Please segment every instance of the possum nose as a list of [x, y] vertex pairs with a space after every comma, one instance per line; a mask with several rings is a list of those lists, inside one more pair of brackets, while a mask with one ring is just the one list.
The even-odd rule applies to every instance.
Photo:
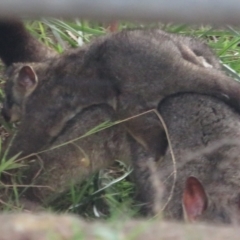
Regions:
[[11, 116], [10, 115], [10, 111], [5, 108], [2, 108], [1, 114], [7, 123], [8, 121], [9, 123]]

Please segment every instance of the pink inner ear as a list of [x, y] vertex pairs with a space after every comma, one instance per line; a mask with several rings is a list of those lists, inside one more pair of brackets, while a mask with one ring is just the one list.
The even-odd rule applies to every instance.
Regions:
[[207, 196], [203, 187], [199, 180], [196, 178], [191, 176], [187, 179], [184, 190], [182, 201], [183, 206], [186, 216], [188, 220], [193, 221], [197, 219], [197, 217], [201, 216], [203, 212], [207, 209]]
[[25, 66], [23, 67], [22, 67], [19, 73], [18, 79], [18, 83], [20, 86], [25, 88], [26, 89], [32, 88], [36, 83], [36, 76], [34, 70], [29, 66]]

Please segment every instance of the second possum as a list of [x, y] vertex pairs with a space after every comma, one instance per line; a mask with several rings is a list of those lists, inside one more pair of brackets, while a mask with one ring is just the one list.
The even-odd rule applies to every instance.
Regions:
[[[165, 155], [159, 163], [153, 162], [154, 170], [149, 170], [150, 163], [146, 161], [145, 155], [141, 151], [138, 145], [134, 148], [133, 152], [136, 157], [133, 159], [134, 171], [137, 184], [139, 188], [139, 200], [146, 205], [143, 205], [147, 214], [164, 214], [165, 218], [177, 220], [198, 221], [205, 221], [219, 223], [240, 223], [240, 161], [239, 159], [240, 115], [224, 103], [209, 96], [205, 96], [196, 94], [180, 94], [166, 98], [160, 105], [159, 110], [167, 126], [169, 133], [174, 155], [176, 159], [174, 163], [170, 152], [170, 148], [168, 147]], [[174, 164], [176, 168], [176, 181], [174, 181]]]

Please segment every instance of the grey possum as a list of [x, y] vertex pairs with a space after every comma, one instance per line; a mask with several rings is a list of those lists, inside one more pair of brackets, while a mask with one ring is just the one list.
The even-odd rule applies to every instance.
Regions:
[[[240, 162], [239, 158], [240, 132], [240, 115], [224, 103], [209, 96], [193, 94], [179, 94], [167, 98], [161, 103], [158, 109], [166, 123], [176, 160], [177, 177], [174, 188], [173, 194], [169, 202], [163, 212], [164, 217], [168, 219], [195, 221], [206, 221], [218, 223], [240, 223]], [[156, 212], [154, 206], [159, 203], [163, 208], [168, 199], [171, 194], [171, 190], [174, 183], [173, 178], [173, 161], [168, 147], [165, 155], [160, 162], [155, 163], [155, 173], [160, 182], [154, 183], [146, 159], [137, 145], [133, 151], [137, 157], [133, 159], [134, 171], [136, 182], [139, 188], [139, 194], [138, 199], [147, 205], [144, 206], [145, 214], [159, 214], [161, 211]], [[159, 190], [162, 195], [162, 199], [156, 198]]]
[[[15, 64], [9, 74], [10, 79], [6, 86], [7, 105], [11, 108], [11, 104], [16, 103], [21, 109], [21, 124], [8, 154], [13, 155], [20, 151], [25, 155], [40, 150], [53, 138], [59, 135], [66, 123], [72, 119], [86, 107], [97, 104], [108, 103], [115, 109], [119, 118], [126, 118], [156, 107], [164, 97], [180, 92], [192, 92], [208, 94], [218, 97], [239, 109], [239, 99], [240, 84], [222, 73], [219, 69], [219, 64], [216, 58], [208, 47], [195, 39], [179, 37], [179, 41], [176, 35], [165, 33], [159, 30], [128, 30], [100, 38], [80, 49], [67, 52], [63, 55], [41, 63]], [[128, 132], [149, 152], [153, 153], [156, 160], [164, 153], [166, 144], [163, 130], [159, 121], [155, 116], [145, 115], [125, 123]], [[159, 147], [159, 141], [163, 147]]]

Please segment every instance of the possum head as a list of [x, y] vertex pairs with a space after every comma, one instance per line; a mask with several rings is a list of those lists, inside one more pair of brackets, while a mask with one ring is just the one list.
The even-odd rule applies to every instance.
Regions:
[[6, 121], [15, 122], [20, 120], [23, 105], [26, 98], [31, 95], [32, 92], [36, 89], [38, 82], [38, 78], [31, 64], [24, 65], [22, 64], [14, 64], [8, 71], [8, 81], [6, 82], [5, 89], [5, 93], [6, 95], [5, 100], [3, 104], [2, 114]]
[[[14, 155], [20, 151], [24, 153], [33, 152], [35, 148], [39, 149], [53, 138], [57, 136], [64, 126], [65, 123], [74, 116], [75, 111], [70, 106], [74, 96], [71, 92], [63, 86], [52, 83], [51, 74], [46, 73], [43, 63], [38, 63], [36, 64], [15, 64], [9, 72], [8, 74], [9, 78], [5, 87], [6, 98], [3, 105], [2, 114], [6, 120], [13, 122], [21, 120], [18, 132], [14, 139], [12, 147], [10, 149], [10, 155]], [[47, 84], [42, 84], [46, 80]]]

